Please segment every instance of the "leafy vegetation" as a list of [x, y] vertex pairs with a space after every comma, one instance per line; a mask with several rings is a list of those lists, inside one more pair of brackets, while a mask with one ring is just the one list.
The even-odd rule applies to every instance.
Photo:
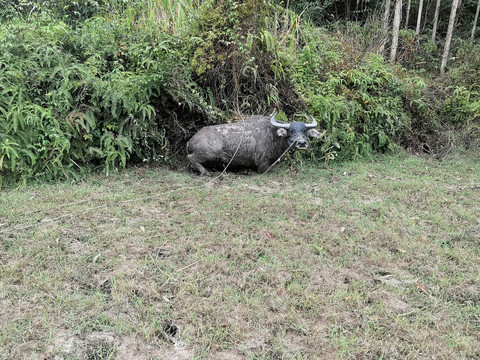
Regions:
[[[203, 125], [241, 119], [250, 114], [265, 114], [277, 109], [283, 110], [289, 118], [307, 112], [318, 118], [326, 136], [305, 156], [313, 160], [354, 159], [386, 151], [396, 144], [417, 149], [442, 149], [444, 129], [474, 129], [463, 133], [478, 134], [479, 93], [478, 86], [478, 45], [460, 41], [455, 48], [457, 59], [444, 83], [439, 84], [430, 79], [429, 72], [438, 67], [437, 44], [422, 43], [417, 46], [409, 29], [401, 34], [400, 60], [407, 69], [390, 66], [375, 49], [384, 34], [366, 12], [356, 15], [364, 22], [336, 22], [334, 28], [324, 30], [314, 26], [282, 2], [185, 0], [89, 1], [68, 2], [61, 0], [44, 2], [4, 0], [0, 16], [3, 20], [0, 26], [0, 181], [23, 182], [36, 178], [45, 180], [71, 177], [95, 167], [111, 172], [129, 162], [148, 161], [168, 161], [176, 154], [182, 153], [185, 142]], [[328, 13], [334, 5], [341, 14], [336, 1], [329, 1], [320, 10]], [[416, 65], [423, 62], [430, 64], [426, 73]], [[367, 6], [374, 14], [380, 8], [374, 2]], [[476, 135], [467, 143], [475, 144]]]
[[133, 9], [127, 8], [121, 15], [97, 17], [88, 20], [75, 29], [58, 20], [53, 22], [39, 18], [31, 24], [17, 20], [6, 23], [1, 34], [1, 115], [0, 122], [2, 171], [25, 180], [33, 177], [54, 178], [72, 175], [72, 169], [78, 170], [101, 161], [108, 172], [120, 164], [125, 166], [127, 160], [132, 154], [139, 158], [160, 158], [166, 156], [167, 141], [165, 134], [167, 124], [162, 121], [162, 111], [155, 109], [166, 105], [169, 101], [183, 102], [202, 111], [203, 99], [197, 95], [196, 86], [191, 80], [189, 73], [181, 68], [187, 65], [175, 48], [181, 48], [179, 37], [161, 33], [152, 26], [143, 26], [137, 30]]

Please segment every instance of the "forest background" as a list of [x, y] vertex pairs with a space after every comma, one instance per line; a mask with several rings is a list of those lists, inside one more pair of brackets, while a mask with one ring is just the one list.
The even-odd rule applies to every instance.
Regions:
[[440, 157], [457, 147], [478, 148], [480, 139], [480, 36], [476, 30], [480, 2], [473, 0], [435, 1], [431, 0], [387, 1], [362, 0], [352, 1], [264, 1], [202, 0], [26, 1], [0, 0], [0, 185], [35, 180], [74, 178], [97, 167], [111, 172], [130, 163], [157, 161], [169, 163], [184, 151], [186, 141], [202, 126], [240, 120], [251, 114], [268, 114], [278, 108], [288, 120], [309, 113], [317, 118], [323, 137], [301, 156], [314, 161], [357, 159], [400, 147]]

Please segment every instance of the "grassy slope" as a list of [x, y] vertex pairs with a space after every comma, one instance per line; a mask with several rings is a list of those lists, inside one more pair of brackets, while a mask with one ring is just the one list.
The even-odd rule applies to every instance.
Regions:
[[0, 193], [0, 315], [3, 325], [0, 330], [0, 358], [33, 358], [57, 354], [69, 358], [216, 358], [220, 359], [401, 358], [479, 358], [480, 324], [480, 163], [478, 154], [456, 155], [441, 162], [418, 158], [381, 157], [370, 163], [348, 163], [327, 168], [307, 167], [297, 172], [281, 167], [264, 176], [229, 175], [213, 182], [189, 173], [159, 169], [135, 168], [110, 177], [94, 176], [76, 185], [62, 184], [37, 186]]

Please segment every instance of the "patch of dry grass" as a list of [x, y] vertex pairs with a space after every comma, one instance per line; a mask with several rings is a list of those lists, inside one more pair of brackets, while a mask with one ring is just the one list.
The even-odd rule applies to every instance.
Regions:
[[479, 358], [480, 335], [480, 165], [478, 154], [455, 155], [441, 162], [417, 158], [382, 157], [373, 162], [343, 164], [332, 167], [307, 167], [295, 172], [280, 167], [263, 177], [230, 174], [214, 182], [189, 173], [163, 169], [135, 168], [110, 177], [94, 176], [81, 183], [33, 186], [0, 194], [0, 319], [0, 358], [34, 358], [143, 359], [154, 358], [197, 359], [430, 358]]

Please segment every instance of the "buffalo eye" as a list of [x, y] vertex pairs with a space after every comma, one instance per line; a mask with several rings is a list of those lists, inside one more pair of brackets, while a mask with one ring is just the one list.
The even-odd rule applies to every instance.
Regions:
[[307, 136], [311, 138], [318, 138], [322, 136], [322, 134], [318, 131], [315, 129], [309, 129], [307, 132]]

